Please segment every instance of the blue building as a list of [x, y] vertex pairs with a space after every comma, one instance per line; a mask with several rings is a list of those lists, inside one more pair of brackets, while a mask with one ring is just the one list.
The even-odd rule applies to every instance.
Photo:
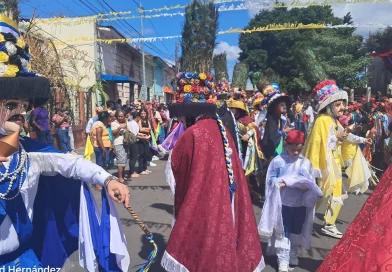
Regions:
[[169, 103], [173, 99], [174, 91], [171, 85], [171, 81], [175, 78], [175, 72], [172, 66], [170, 65], [159, 57], [155, 56], [154, 55], [153, 60], [156, 65], [154, 68], [154, 99], [161, 102]]

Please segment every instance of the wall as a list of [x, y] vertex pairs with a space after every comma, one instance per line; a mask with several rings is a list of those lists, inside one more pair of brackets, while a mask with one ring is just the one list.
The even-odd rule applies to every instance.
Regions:
[[[113, 43], [111, 44], [99, 44], [98, 47], [99, 55], [102, 60], [101, 73], [103, 74], [117, 76], [125, 76], [130, 78], [132, 82], [116, 83], [104, 84], [105, 90], [108, 94], [111, 100], [121, 99], [123, 104], [125, 104], [126, 100], [134, 100], [134, 94], [135, 84], [140, 84], [142, 75], [141, 54], [129, 44], [121, 43]], [[117, 39], [122, 37], [117, 31], [112, 28], [106, 27], [98, 27], [98, 37], [102, 39]]]
[[[96, 48], [95, 43], [89, 42], [72, 42], [69, 40], [82, 38], [83, 37], [94, 40], [96, 36], [96, 27], [95, 22], [84, 22], [80, 24], [73, 25], [59, 24], [53, 24], [49, 23], [44, 20], [36, 19], [37, 27], [32, 29], [43, 36], [52, 39], [61, 57], [65, 75], [71, 81], [76, 82], [80, 81], [80, 86], [83, 88], [88, 88], [92, 86], [96, 83], [96, 67], [98, 63], [96, 53]], [[63, 19], [64, 22], [72, 23], [75, 19]], [[72, 46], [69, 46], [59, 41], [60, 40]]]

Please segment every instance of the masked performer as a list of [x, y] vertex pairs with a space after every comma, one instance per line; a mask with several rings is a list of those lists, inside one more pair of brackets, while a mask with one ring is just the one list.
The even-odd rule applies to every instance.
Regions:
[[[45, 144], [26, 138], [19, 138], [19, 132], [24, 122], [25, 111], [31, 98], [35, 103], [43, 104], [50, 96], [50, 84], [48, 80], [29, 71], [28, 48], [16, 30], [17, 25], [8, 18], [2, 17], [2, 32], [0, 36], [2, 49], [0, 55], [7, 61], [0, 64], [1, 69], [0, 86], [0, 167], [0, 266], [9, 271], [13, 268], [24, 269], [61, 268], [67, 259], [74, 251], [79, 250], [79, 264], [89, 271], [95, 271], [96, 267], [101, 271], [128, 271], [129, 257], [126, 247], [125, 237], [121, 228], [112, 199], [129, 206], [129, 189], [100, 167], [93, 163], [75, 155], [64, 154]], [[102, 215], [100, 219], [87, 184], [98, 184], [107, 189], [102, 192]], [[122, 201], [115, 197], [115, 193], [119, 193]]]
[[[240, 137], [237, 124], [233, 112], [228, 109], [226, 101], [228, 98], [228, 94], [230, 90], [230, 82], [219, 82], [216, 87], [217, 91], [216, 91], [215, 95], [217, 102], [217, 108], [218, 106], [217, 112], [221, 119], [223, 123], [230, 133], [235, 143], [236, 148], [239, 153], [241, 150], [240, 141]], [[242, 161], [242, 156], [240, 152], [240, 158]]]
[[236, 119], [237, 124], [241, 141], [242, 151], [239, 153], [242, 154], [243, 168], [248, 181], [252, 196], [256, 200], [260, 200], [262, 193], [260, 178], [263, 168], [263, 162], [264, 156], [261, 150], [261, 136], [257, 125], [249, 115], [248, 109], [245, 100], [245, 95], [242, 93], [234, 91], [230, 99], [226, 101], [228, 107], [233, 113]]
[[358, 144], [365, 143], [370, 144], [372, 140], [359, 137], [355, 137], [353, 134], [345, 132], [343, 128], [338, 121], [338, 118], [343, 115], [346, 107], [348, 97], [346, 92], [340, 89], [333, 80], [327, 80], [318, 84], [313, 91], [313, 95], [318, 103], [317, 110], [319, 115], [316, 120], [307, 140], [304, 150], [304, 154], [312, 163], [314, 170], [314, 177], [319, 178], [318, 183], [323, 192], [323, 196], [329, 200], [324, 219], [324, 227], [320, 230], [325, 234], [337, 238], [342, 238], [342, 233], [336, 228], [335, 223], [347, 194], [343, 195], [342, 178], [342, 174], [341, 169], [344, 164], [340, 150], [340, 146], [342, 142], [347, 141]]
[[[246, 181], [234, 142], [216, 112], [215, 102], [212, 98], [212, 89], [206, 80], [207, 74], [180, 73], [176, 100], [169, 108], [171, 116], [177, 116], [186, 127], [186, 130], [178, 140], [172, 152], [172, 159], [169, 179], [174, 179], [175, 186], [174, 215], [175, 222], [161, 264], [169, 272], [191, 271], [196, 272], [200, 271], [211, 272], [219, 271], [242, 272], [261, 271], [264, 267], [264, 263], [253, 209]], [[191, 78], [201, 79], [192, 93]]]

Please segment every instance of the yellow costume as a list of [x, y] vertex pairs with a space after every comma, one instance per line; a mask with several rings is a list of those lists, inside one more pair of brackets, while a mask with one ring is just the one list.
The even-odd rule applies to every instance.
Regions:
[[337, 140], [337, 134], [344, 131], [343, 127], [335, 120], [327, 114], [322, 114], [316, 120], [305, 145], [304, 152], [304, 156], [310, 160], [314, 169], [314, 177], [319, 178], [319, 185], [323, 192], [325, 198], [330, 197], [324, 219], [326, 224], [334, 224], [343, 204], [343, 200], [347, 198], [347, 193], [343, 194], [342, 173], [341, 168], [344, 166], [349, 167], [346, 172], [349, 177], [349, 186], [348, 191], [355, 191], [359, 189], [362, 192], [367, 189], [369, 179], [371, 175], [369, 169], [358, 145], [365, 142], [365, 139], [349, 133], [347, 138], [342, 144]]

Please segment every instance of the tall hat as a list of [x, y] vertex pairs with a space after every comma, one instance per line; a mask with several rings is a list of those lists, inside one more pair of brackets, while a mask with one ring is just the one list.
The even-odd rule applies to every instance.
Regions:
[[281, 102], [284, 102], [289, 105], [290, 99], [286, 94], [282, 94], [280, 91], [279, 85], [277, 83], [273, 83], [270, 85], [268, 85], [264, 87], [262, 92], [264, 96], [264, 98], [262, 102], [260, 102], [264, 105], [268, 105], [268, 109], [272, 104], [277, 104]]
[[0, 100], [16, 98], [23, 98], [30, 99], [34, 101], [40, 100], [42, 102], [46, 101], [49, 97], [50, 93], [50, 84], [49, 80], [32, 72], [30, 62], [29, 47], [24, 41], [19, 32], [17, 23], [13, 21], [4, 15], [0, 15], [0, 89]]
[[253, 109], [258, 109], [259, 105], [263, 102], [264, 98], [264, 97], [260, 91], [256, 91], [253, 98], [254, 102], [253, 103]]
[[347, 92], [339, 88], [334, 80], [327, 80], [320, 82], [313, 90], [313, 96], [318, 103], [317, 107], [317, 111], [319, 112], [330, 104], [334, 102], [339, 100], [343, 100], [348, 101], [348, 97]]
[[234, 90], [230, 95], [230, 99], [226, 101], [228, 109], [229, 108], [235, 108], [243, 110], [248, 113], [249, 111], [246, 102], [246, 94], [244, 91], [240, 90]]
[[202, 114], [205, 114], [214, 118], [216, 114], [216, 106], [213, 97], [213, 91], [214, 87], [213, 78], [210, 74], [182, 72], [177, 74], [177, 83], [175, 99], [169, 106], [170, 116], [176, 117], [187, 116], [191, 116], [196, 117]]
[[230, 82], [226, 81], [227, 82], [220, 82], [216, 84], [216, 89], [215, 96], [218, 101], [225, 100], [227, 100], [228, 99], [231, 92], [231, 86]]

